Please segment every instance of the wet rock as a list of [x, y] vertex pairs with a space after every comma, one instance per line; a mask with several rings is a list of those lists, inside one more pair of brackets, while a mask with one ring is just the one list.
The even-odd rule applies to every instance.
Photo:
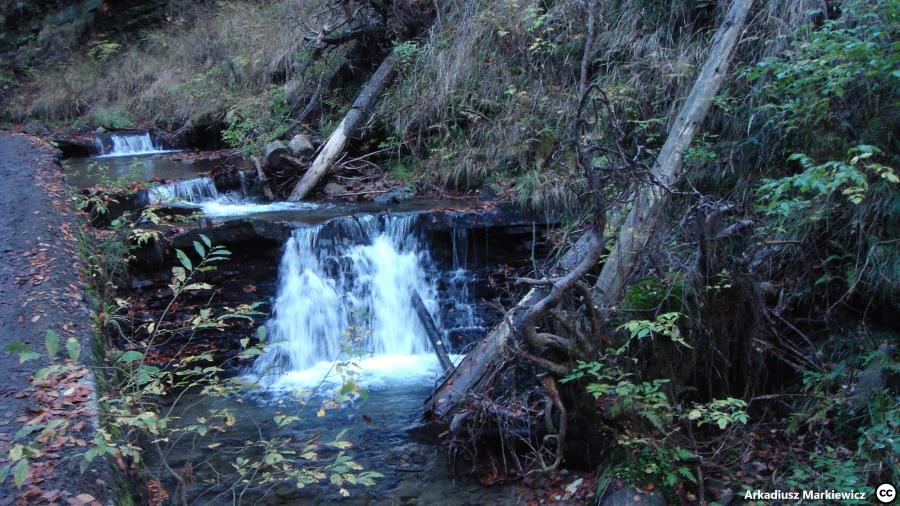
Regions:
[[329, 198], [333, 198], [340, 195], [346, 193], [347, 189], [346, 187], [338, 183], [334, 182], [329, 182], [325, 187], [323, 191]]
[[374, 198], [374, 202], [384, 205], [389, 204], [402, 202], [410, 200], [414, 198], [414, 193], [404, 187], [396, 187]]
[[156, 236], [141, 244], [138, 244], [132, 251], [131, 265], [135, 268], [140, 269], [154, 269], [166, 265], [169, 260], [169, 242], [163, 236]]
[[71, 134], [54, 135], [51, 140], [62, 152], [63, 158], [82, 157], [86, 157], [97, 153], [97, 148], [93, 136], [89, 135]]
[[195, 229], [177, 235], [172, 240], [174, 247], [183, 249], [191, 248], [194, 240], [199, 240], [200, 233], [206, 235], [213, 243], [221, 245], [229, 245], [245, 243], [252, 244], [261, 244], [270, 243], [280, 245], [282, 241], [289, 237], [294, 227], [289, 223], [279, 223], [256, 219], [235, 219], [214, 226]]
[[602, 501], [602, 506], [666, 506], [667, 504], [664, 495], [658, 491], [646, 492], [640, 491], [631, 487], [626, 487], [610, 494]]
[[264, 154], [265, 159], [269, 166], [274, 167], [278, 167], [282, 165], [284, 160], [284, 156], [290, 154], [290, 151], [283, 141], [273, 141], [265, 145]]
[[49, 129], [42, 123], [38, 121], [31, 121], [26, 123], [23, 130], [26, 134], [36, 136], [45, 136], [50, 134]]
[[288, 145], [288, 147], [293, 156], [302, 157], [309, 157], [315, 152], [315, 148], [307, 136], [302, 134], [296, 134], [291, 140]]
[[94, 131], [95, 134], [101, 134], [106, 133], [106, 129], [104, 127], [100, 126], [101, 127], [97, 127]]

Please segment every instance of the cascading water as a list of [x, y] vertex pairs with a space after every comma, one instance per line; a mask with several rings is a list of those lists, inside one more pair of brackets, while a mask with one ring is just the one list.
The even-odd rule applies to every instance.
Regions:
[[279, 285], [268, 327], [270, 336], [266, 350], [254, 364], [253, 375], [266, 385], [273, 387], [315, 386], [324, 380], [348, 343], [365, 354], [359, 362], [361, 373], [359, 381], [370, 385], [393, 381], [407, 381], [432, 377], [439, 369], [432, 348], [409, 301], [412, 290], [418, 290], [430, 313], [439, 321], [438, 300], [433, 266], [427, 251], [410, 229], [416, 215], [376, 217], [370, 215], [344, 218], [318, 225], [296, 229], [286, 244], [279, 271]]
[[467, 303], [457, 304], [456, 301], [470, 301], [468, 284], [469, 274], [467, 270], [468, 260], [468, 241], [467, 230], [455, 227], [451, 230], [452, 258], [452, 269], [449, 273], [447, 283], [449, 297], [454, 303], [452, 308], [457, 332], [464, 332], [481, 330], [479, 319], [476, 317], [473, 306]]
[[152, 204], [166, 204], [172, 206], [198, 208], [204, 215], [212, 217], [226, 217], [268, 212], [292, 210], [303, 210], [315, 208], [316, 204], [285, 202], [258, 203], [249, 198], [249, 186], [243, 172], [238, 172], [240, 190], [219, 191], [212, 177], [207, 176], [153, 186], [147, 190], [147, 201]]
[[167, 203], [197, 203], [207, 200], [214, 200], [220, 198], [220, 194], [216, 187], [214, 181], [210, 176], [158, 185], [152, 187], [147, 190], [147, 195], [149, 202], [154, 204]]
[[162, 147], [155, 145], [149, 133], [141, 134], [113, 134], [109, 136], [109, 145], [99, 137], [95, 137], [95, 142], [101, 157], [135, 156], [162, 153], [171, 152]]

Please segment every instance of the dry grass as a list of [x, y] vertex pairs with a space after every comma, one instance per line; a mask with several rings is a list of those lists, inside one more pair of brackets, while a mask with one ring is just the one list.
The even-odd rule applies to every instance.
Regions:
[[125, 119], [170, 129], [222, 120], [230, 107], [267, 93], [286, 82], [304, 79], [298, 72], [298, 60], [302, 59], [304, 39], [319, 22], [315, 15], [323, 10], [324, 0], [283, 0], [269, 3], [255, 2], [218, 2], [213, 5], [184, 2], [172, 9], [180, 14], [159, 31], [151, 32], [137, 44], [115, 48], [108, 56], [86, 53], [75, 57], [63, 68], [45, 70], [36, 81], [37, 91], [32, 100], [22, 96], [13, 112], [20, 117], [32, 116], [50, 120], [71, 121], [82, 118], [94, 123], [111, 112]]
[[[577, 81], [586, 34], [583, 2], [572, 0], [556, 1], [548, 11], [539, 0], [456, 0], [443, 7], [439, 23], [432, 28], [380, 110], [380, 118], [409, 149], [425, 158], [421, 166], [442, 183], [469, 188], [507, 178], [516, 178], [520, 201], [540, 210], [578, 207], [580, 189], [569, 140], [573, 138], [571, 125], [577, 98]], [[657, 2], [647, 0], [599, 2], [597, 33], [592, 58], [593, 78], [604, 87], [629, 125], [633, 142], [657, 148], [664, 138], [665, 131], [705, 55], [709, 37], [723, 11], [717, 2], [707, 2], [706, 9], [694, 2]], [[809, 10], [822, 2], [775, 0], [758, 9], [740, 49], [737, 67], [780, 50], [779, 37], [799, 24]], [[719, 129], [740, 128], [721, 114], [709, 123]]]
[[[464, 189], [511, 181], [521, 201], [541, 211], [559, 207], [577, 215], [582, 190], [570, 145], [581, 58], [586, 38], [584, 2], [577, 0], [449, 0], [441, 3], [435, 24], [406, 56], [401, 75], [376, 112], [377, 131], [398, 140], [420, 174], [440, 184]], [[170, 130], [219, 122], [239, 116], [265, 123], [275, 98], [283, 97], [296, 113], [320, 85], [324, 102], [341, 99], [341, 92], [328, 79], [345, 60], [347, 48], [331, 51], [310, 66], [304, 40], [333, 16], [326, 0], [235, 1], [203, 4], [182, 1], [172, 9], [178, 16], [137, 43], [117, 48], [108, 56], [84, 53], [62, 68], [43, 71], [35, 84], [38, 92], [12, 101], [14, 115], [108, 126], [153, 125]], [[592, 76], [614, 101], [621, 117], [629, 123], [629, 140], [652, 149], [661, 145], [668, 124], [705, 54], [708, 39], [722, 13], [720, 2], [616, 0], [596, 3], [598, 23], [591, 62]], [[740, 48], [736, 68], [783, 50], [782, 35], [797, 26], [822, 0], [774, 0], [760, 4]], [[710, 131], [733, 134], [747, 128], [746, 120], [718, 110], [708, 121]]]

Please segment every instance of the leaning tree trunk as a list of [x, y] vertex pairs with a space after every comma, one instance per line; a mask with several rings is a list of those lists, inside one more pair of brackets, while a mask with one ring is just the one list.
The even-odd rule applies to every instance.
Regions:
[[396, 52], [392, 51], [381, 64], [361, 91], [344, 117], [300, 181], [295, 187], [288, 198], [289, 201], [298, 201], [303, 199], [315, 186], [322, 177], [342, 154], [346, 147], [350, 137], [368, 115], [370, 109], [383, 92], [388, 83], [393, 76], [396, 65], [399, 58]]
[[508, 359], [508, 349], [511, 341], [524, 334], [521, 329], [532, 320], [536, 307], [549, 304], [558, 298], [558, 294], [573, 283], [598, 261], [602, 250], [599, 237], [592, 231], [584, 235], [559, 261], [555, 270], [568, 273], [552, 285], [534, 287], [511, 309], [506, 314], [502, 322], [496, 327], [473, 349], [468, 352], [461, 363], [446, 377], [426, 402], [426, 413], [431, 418], [439, 419], [447, 417], [469, 392], [484, 391], [496, 372], [500, 371]]
[[661, 210], [669, 200], [671, 186], [677, 182], [682, 173], [683, 152], [690, 144], [695, 134], [711, 107], [713, 100], [723, 83], [739, 37], [742, 32], [752, 0], [734, 0], [714, 38], [709, 55], [684, 105], [678, 115], [651, 171], [651, 181], [640, 188], [629, 213], [619, 230], [618, 237], [594, 287], [594, 298], [597, 305], [611, 303], [618, 299], [641, 253], [658, 222]]
[[[617, 243], [611, 257], [607, 260], [595, 289], [599, 289], [605, 302], [613, 301], [620, 293], [626, 279], [657, 220], [659, 211], [669, 198], [662, 185], [668, 187], [676, 182], [681, 173], [682, 156], [709, 110], [713, 99], [722, 85], [739, 35], [742, 31], [752, 0], [734, 0], [714, 38], [709, 55], [651, 171], [655, 182], [640, 189], [631, 211], [620, 229]], [[508, 360], [511, 341], [526, 339], [536, 323], [533, 318], [535, 306], [553, 303], [553, 295], [565, 282], [570, 286], [600, 259], [598, 253], [603, 245], [596, 233], [588, 233], [565, 256], [558, 267], [569, 273], [552, 285], [532, 288], [505, 316], [504, 320], [487, 335], [443, 381], [427, 401], [426, 414], [435, 419], [445, 419], [468, 394], [486, 391], [492, 379]]]

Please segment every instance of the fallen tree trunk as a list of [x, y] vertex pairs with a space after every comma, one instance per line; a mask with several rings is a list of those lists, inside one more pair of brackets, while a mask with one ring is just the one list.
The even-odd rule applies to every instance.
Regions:
[[610, 304], [617, 300], [659, 220], [660, 212], [669, 201], [670, 189], [682, 175], [683, 163], [683, 153], [690, 144], [697, 130], [710, 110], [713, 100], [722, 86], [739, 37], [753, 0], [735, 0], [729, 9], [722, 24], [715, 35], [709, 55], [672, 127], [655, 163], [651, 169], [651, 180], [643, 185], [631, 205], [631, 210], [619, 230], [618, 237], [593, 289], [595, 305]]
[[295, 187], [288, 198], [289, 201], [299, 201], [306, 197], [326, 172], [343, 153], [351, 136], [367, 116], [370, 109], [381, 95], [394, 73], [399, 56], [393, 50], [383, 61], [359, 94], [341, 122], [332, 134], [300, 181]]
[[268, 182], [268, 178], [263, 170], [258, 157], [253, 155], [252, 159], [254, 163], [259, 183], [265, 197], [270, 200], [275, 200], [275, 196]]
[[453, 368], [453, 364], [448, 355], [439, 331], [431, 315], [428, 311], [418, 291], [414, 289], [410, 295], [411, 303], [419, 318], [434, 349], [443, 370], [445, 374]]
[[[553, 291], [549, 285], [534, 287], [512, 308], [506, 314], [503, 321], [497, 326], [473, 349], [468, 351], [462, 362], [444, 380], [426, 402], [426, 416], [437, 419], [447, 417], [469, 392], [484, 390], [496, 372], [500, 371], [508, 358], [510, 341], [513, 340], [525, 322], [532, 318], [534, 308], [546, 300]], [[582, 270], [578, 267], [595, 263], [600, 251], [599, 241], [594, 233], [587, 233], [558, 261], [557, 270], [571, 273]], [[568, 283], [568, 275], [557, 283]]]
[[[752, 0], [734, 0], [714, 38], [709, 55], [651, 171], [652, 180], [641, 188], [630, 212], [619, 232], [615, 256], [607, 260], [595, 289], [600, 290], [605, 302], [616, 300], [633, 265], [657, 221], [659, 211], [668, 199], [667, 188], [676, 182], [681, 173], [682, 156], [709, 110], [713, 99], [721, 87], [739, 35], [742, 31]], [[426, 418], [445, 419], [468, 394], [487, 390], [491, 380], [507, 361], [513, 344], [535, 338], [536, 313], [546, 314], [546, 310], [558, 303], [563, 288], [570, 287], [597, 262], [604, 245], [597, 231], [584, 235], [559, 263], [559, 268], [568, 273], [553, 283], [532, 288], [505, 316], [503, 321], [488, 334], [438, 387], [426, 403]], [[545, 360], [545, 369], [553, 371], [555, 364]], [[537, 363], [542, 358], [530, 355], [529, 359]]]

